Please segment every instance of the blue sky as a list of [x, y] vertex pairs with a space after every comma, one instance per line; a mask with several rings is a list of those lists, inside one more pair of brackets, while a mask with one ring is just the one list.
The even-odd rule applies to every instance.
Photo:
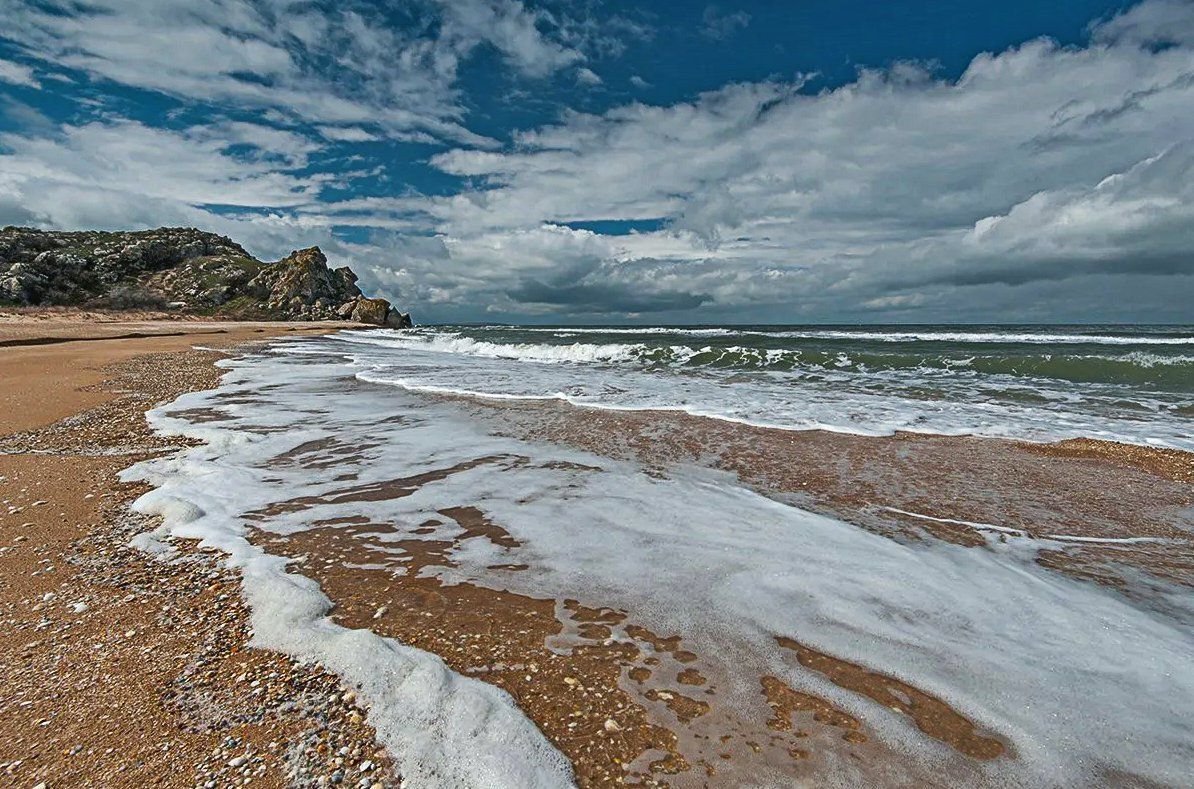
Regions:
[[1194, 315], [1194, 29], [1192, 0], [1017, 2], [618, 3], [595, 0], [415, 0], [387, 3], [203, 0], [0, 1], [0, 223], [71, 229], [193, 225], [228, 234], [265, 259], [314, 243], [359, 273], [365, 289], [388, 295], [423, 321], [641, 322], [1192, 321]]

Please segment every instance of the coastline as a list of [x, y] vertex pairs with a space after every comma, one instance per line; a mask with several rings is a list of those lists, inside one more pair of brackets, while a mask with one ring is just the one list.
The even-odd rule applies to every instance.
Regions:
[[7, 622], [0, 640], [0, 774], [21, 786], [108, 785], [225, 786], [251, 778], [255, 786], [309, 785], [337, 774], [388, 786], [393, 770], [351, 694], [330, 672], [247, 646], [250, 634], [238, 576], [222, 567], [220, 558], [180, 541], [172, 545], [177, 561], [166, 563], [127, 544], [153, 524], [131, 515], [126, 506], [147, 488], [120, 482], [115, 476], [134, 462], [175, 450], [181, 443], [153, 435], [145, 421], [145, 410], [184, 393], [214, 387], [220, 374], [213, 364], [245, 344], [265, 339], [333, 331], [339, 324], [215, 323], [196, 321], [91, 321], [53, 316], [49, 319], [0, 321], [0, 346], [3, 370], [0, 390], [0, 608]]
[[[247, 626], [236, 577], [176, 543], [188, 561], [166, 565], [133, 550], [111, 550], [148, 525], [121, 521], [124, 504], [146, 488], [115, 482], [116, 471], [187, 442], [155, 436], [144, 422], [148, 407], [216, 384], [214, 361], [244, 342], [308, 330], [288, 324], [187, 324], [192, 334], [79, 342], [79, 337], [0, 350], [19, 375], [7, 376], [0, 471], [8, 504], [1, 512], [4, 578], [30, 577], [3, 587], [2, 604], [17, 627], [0, 645], [15, 686], [4, 695], [0, 770], [31, 779], [161, 780], [168, 774], [184, 786], [249, 766], [256, 785], [283, 785], [305, 763], [277, 745], [306, 730], [272, 708], [305, 693], [340, 698], [326, 718], [344, 722], [333, 744], [312, 742], [308, 769], [344, 768], [333, 760], [386, 763], [335, 676], [300, 668], [279, 655], [245, 647]], [[656, 633], [600, 600], [554, 600], [419, 576], [418, 568], [452, 567], [448, 552], [476, 535], [500, 545], [518, 542], [481, 511], [442, 512], [466, 528], [452, 543], [405, 544], [407, 572], [393, 576], [362, 541], [378, 524], [339, 525], [285, 538], [259, 534], [253, 542], [296, 560], [336, 604], [332, 619], [345, 626], [366, 628], [440, 655], [455, 671], [502, 687], [570, 760], [582, 785], [616, 784], [631, 776], [646, 784], [735, 774], [730, 762], [782, 764], [796, 776], [821, 777], [827, 759], [868, 764], [873, 776], [898, 755], [862, 717], [772, 676], [760, 678], [771, 719], [746, 723], [702, 699], [725, 682], [679, 634]], [[575, 446], [598, 454], [635, 461], [658, 475], [693, 463], [728, 472], [765, 495], [820, 511], [897, 539], [936, 539], [972, 548], [987, 544], [982, 525], [1016, 529], [1016, 522], [992, 518], [1010, 505], [1030, 510], [1044, 500], [1093, 500], [1035, 539], [1058, 536], [1111, 541], [1116, 554], [1102, 558], [1106, 545], [1079, 543], [1044, 555], [1094, 555], [1094, 561], [1046, 560], [1042, 566], [1113, 585], [1116, 579], [1100, 574], [1101, 558], [1124, 560], [1191, 586], [1190, 562], [1160, 568], [1148, 542], [1125, 549], [1114, 540], [1139, 536], [1172, 540], [1178, 533], [1124, 514], [1162, 502], [1173, 512], [1191, 504], [1180, 496], [1194, 457], [1096, 441], [1039, 446], [1000, 440], [906, 434], [883, 438], [749, 428], [677, 413], [591, 412], [556, 404], [487, 403], [447, 397], [512, 436]], [[1007, 744], [928, 692], [787, 638], [778, 647], [837, 686], [890, 707], [909, 717], [922, 732], [979, 761], [1000, 757]], [[78, 689], [95, 678], [81, 645], [101, 643], [127, 696], [116, 714]], [[968, 500], [955, 482], [990, 482], [999, 495]], [[751, 724], [770, 732], [770, 742], [720, 739]], [[73, 691], [21, 707], [50, 683]], [[263, 697], [259, 713], [229, 717], [226, 711]], [[207, 719], [206, 731], [177, 731], [178, 722]], [[70, 375], [37, 376], [48, 358]], [[202, 643], [203, 630], [217, 621], [218, 644]], [[58, 724], [69, 709], [80, 733]], [[84, 736], [106, 714], [113, 725]], [[39, 755], [13, 767], [23, 748]], [[911, 479], [903, 500], [888, 495]], [[1104, 511], [1114, 496], [1126, 496], [1120, 508]], [[223, 351], [191, 351], [195, 343]], [[310, 326], [312, 334], [339, 327]]]

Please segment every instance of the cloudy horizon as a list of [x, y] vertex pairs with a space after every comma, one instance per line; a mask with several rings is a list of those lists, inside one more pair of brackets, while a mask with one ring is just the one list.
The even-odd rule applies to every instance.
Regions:
[[0, 0], [7, 26], [0, 34], [0, 223], [59, 229], [129, 229], [185, 224], [228, 235], [264, 259], [317, 243], [336, 265], [351, 264], [365, 289], [394, 300], [422, 322], [658, 323], [959, 322], [1192, 322], [1194, 295], [1194, 2], [1075, 2], [1062, 9], [947, 3], [931, 14], [911, 3], [892, 3], [859, 29], [863, 3], [811, 4], [785, 13], [761, 3], [677, 3], [666, 12], [601, 0], [425, 0], [402, 4], [213, 0]]

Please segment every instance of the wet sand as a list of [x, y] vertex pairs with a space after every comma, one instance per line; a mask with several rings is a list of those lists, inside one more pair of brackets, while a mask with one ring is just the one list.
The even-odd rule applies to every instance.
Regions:
[[[602, 600], [560, 600], [495, 591], [466, 581], [443, 581], [455, 551], [478, 539], [506, 549], [521, 547], [513, 537], [474, 506], [443, 509], [420, 524], [373, 522], [360, 516], [313, 523], [306, 531], [284, 535], [263, 532], [255, 539], [269, 551], [293, 557], [337, 604], [333, 616], [346, 627], [364, 627], [439, 654], [458, 672], [502, 686], [572, 762], [581, 785], [737, 785], [767, 769], [816, 784], [830, 778], [882, 786], [975, 785], [982, 764], [1016, 756], [1000, 732], [984, 731], [940, 699], [896, 678], [777, 635], [777, 647], [798, 665], [877, 705], [870, 719], [847, 713], [827, 699], [787, 686], [775, 676], [726, 671], [723, 661], [689, 650], [683, 633], [654, 633]], [[1043, 445], [986, 439], [905, 434], [882, 438], [764, 429], [671, 413], [608, 412], [548, 402], [502, 402], [444, 397], [498, 433], [522, 439], [563, 443], [610, 457], [634, 460], [659, 477], [693, 465], [727, 471], [760, 492], [902, 541], [941, 540], [979, 550], [991, 540], [1020, 539], [1038, 546], [1042, 566], [1144, 597], [1148, 580], [1194, 585], [1191, 538], [1194, 493], [1187, 481], [1193, 459], [1184, 453], [1096, 442]], [[528, 457], [485, 457], [414, 477], [360, 485], [349, 474], [328, 494], [285, 500], [253, 516], [262, 519], [323, 506], [402, 499], [430, 483], [484, 465], [533, 463]], [[888, 715], [901, 717], [964, 758], [946, 772], [919, 772], [902, 748], [876, 739], [872, 724]], [[276, 456], [271, 465], [333, 471], [350, 467], [368, 447], [324, 439]], [[749, 710], [724, 705], [722, 689], [736, 683], [755, 686], [758, 703]], [[514, 562], [489, 568], [516, 574], [528, 568]]]
[[[6, 681], [0, 708], [0, 768], [20, 777], [129, 785], [142, 781], [195, 785], [250, 746], [265, 785], [283, 785], [296, 769], [328, 772], [343, 741], [356, 764], [371, 752], [370, 733], [326, 674], [305, 675], [280, 656], [244, 648], [244, 620], [233, 579], [199, 556], [181, 565], [165, 565], [113, 546], [112, 534], [146, 527], [120, 519], [121, 504], [136, 492], [114, 484], [112, 473], [165, 446], [136, 418], [156, 402], [214, 383], [211, 353], [186, 350], [193, 344], [216, 345], [212, 337], [162, 337], [0, 348], [15, 385], [0, 389], [7, 403], [0, 441], [5, 507], [0, 513], [4, 615], [17, 626], [0, 638]], [[406, 525], [345, 518], [286, 536], [261, 532], [253, 539], [317, 581], [336, 605], [332, 617], [345, 626], [366, 628], [440, 655], [456, 671], [503, 687], [572, 763], [580, 785], [737, 785], [765, 767], [807, 783], [948, 786], [971, 784], [984, 763], [1016, 757], [999, 732], [982, 731], [944, 701], [890, 676], [780, 637], [775, 647], [791, 662], [875, 703], [873, 716], [900, 716], [962, 758], [948, 774], [908, 768], [906, 752], [874, 736], [874, 722], [769, 675], [734, 675], [688, 646], [683, 633], [656, 633], [599, 600], [556, 600], [443, 581], [428, 571], [452, 567], [451, 552], [472, 539], [516, 549], [517, 540], [482, 511], [463, 502], [413, 526], [421, 539], [393, 540]], [[728, 472], [758, 491], [899, 540], [944, 540], [978, 550], [991, 539], [1045, 540], [1038, 562], [1052, 569], [1145, 596], [1139, 576], [1194, 586], [1192, 458], [1183, 453], [1085, 441], [1051, 445], [906, 434], [883, 438], [760, 429], [677, 414], [592, 411], [555, 403], [456, 402], [506, 435], [565, 443], [607, 456], [635, 460], [657, 476], [694, 464]], [[398, 499], [464, 467], [365, 487], [347, 479], [332, 497], [341, 502]], [[339, 699], [322, 717], [341, 726], [320, 742], [318, 726], [277, 713], [283, 703], [252, 706], [257, 697], [320, 699]], [[362, 450], [330, 441], [296, 449], [274, 460], [329, 473]], [[758, 705], [745, 711], [718, 703], [731, 683], [750, 683]], [[245, 326], [218, 338], [222, 346], [263, 334]], [[295, 498], [278, 506], [293, 513], [321, 502]], [[494, 569], [517, 574], [526, 567], [513, 562]], [[76, 614], [74, 602], [96, 601]], [[85, 420], [59, 421], [84, 410]], [[506, 462], [479, 456], [474, 464]]]
[[250, 634], [236, 576], [223, 569], [218, 558], [179, 542], [170, 564], [127, 546], [128, 539], [154, 525], [130, 515], [125, 505], [144, 489], [117, 481], [115, 474], [138, 460], [173, 450], [178, 444], [150, 434], [143, 412], [186, 391], [214, 387], [222, 351], [192, 351], [193, 345], [226, 348], [272, 336], [328, 331], [328, 325], [84, 321], [71, 317], [0, 319], [0, 617], [0, 784], [19, 786], [232, 786], [252, 781], [254, 786], [311, 785], [336, 773], [385, 785], [392, 771], [354, 699], [335, 677], [315, 666], [301, 666], [281, 655], [246, 647]]
[[937, 539], [972, 547], [984, 546], [991, 537], [1023, 537], [1041, 542], [1041, 564], [1111, 585], [1124, 586], [1124, 567], [1172, 582], [1194, 587], [1194, 453], [1084, 439], [1042, 444], [986, 438], [899, 433], [886, 437], [869, 437], [822, 431], [785, 431], [697, 417], [678, 412], [626, 412], [574, 408], [565, 404], [471, 401], [466, 406], [504, 435], [565, 443], [610, 457], [634, 459], [660, 475], [677, 466], [696, 465], [727, 471], [760, 493], [899, 539]]

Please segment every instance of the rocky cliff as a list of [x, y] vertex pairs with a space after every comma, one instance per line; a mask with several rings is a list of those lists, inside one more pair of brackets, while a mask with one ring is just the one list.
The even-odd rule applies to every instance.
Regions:
[[133, 232], [61, 232], [9, 227], [0, 230], [0, 302], [22, 306], [64, 305], [116, 309], [160, 309], [221, 318], [269, 320], [324, 320], [341, 319], [400, 328], [411, 326], [409, 315], [399, 312], [384, 299], [365, 298], [356, 284], [358, 277], [347, 267], [331, 269], [318, 246], [297, 251], [272, 264], [257, 260], [229, 238], [189, 228], [166, 228]]

